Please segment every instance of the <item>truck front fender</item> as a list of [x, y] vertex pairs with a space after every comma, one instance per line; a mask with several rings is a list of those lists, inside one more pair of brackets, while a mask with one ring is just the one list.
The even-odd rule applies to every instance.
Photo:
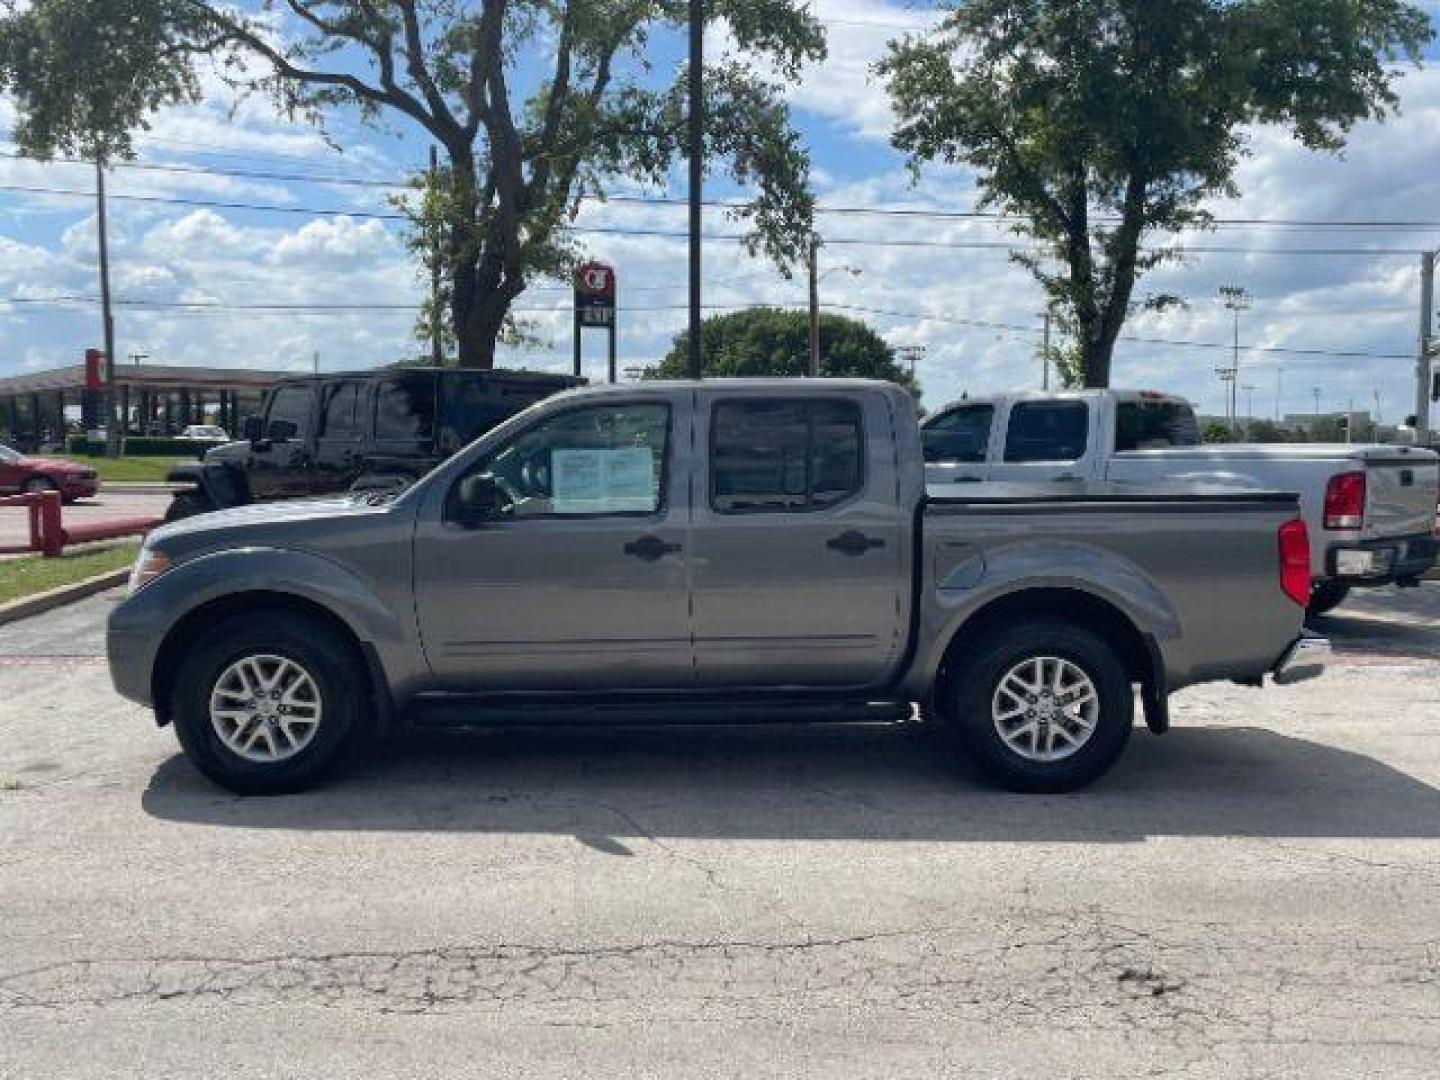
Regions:
[[113, 610], [109, 624], [111, 667], [118, 691], [135, 701], [163, 708], [163, 684], [171, 675], [186, 642], [216, 620], [253, 606], [291, 606], [325, 615], [345, 629], [389, 688], [406, 686], [422, 676], [412, 610], [393, 610], [362, 577], [326, 557], [302, 550], [245, 547], [197, 556], [166, 572]]

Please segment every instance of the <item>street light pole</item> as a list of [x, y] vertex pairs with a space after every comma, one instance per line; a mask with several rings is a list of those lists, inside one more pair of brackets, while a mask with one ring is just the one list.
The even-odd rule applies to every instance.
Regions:
[[704, 5], [702, 0], [690, 0], [689, 5], [688, 140], [689, 172], [689, 373], [691, 378], [698, 379], [702, 377], [702, 251], [701, 244], [703, 175], [704, 108], [703, 104], [704, 20]]

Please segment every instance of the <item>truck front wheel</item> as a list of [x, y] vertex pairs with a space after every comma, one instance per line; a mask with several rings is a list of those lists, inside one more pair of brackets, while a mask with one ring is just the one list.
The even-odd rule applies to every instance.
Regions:
[[1083, 787], [1106, 773], [1122, 753], [1134, 723], [1133, 695], [1129, 678], [1118, 656], [1102, 639], [1085, 628], [1062, 622], [1032, 621], [987, 632], [964, 656], [944, 692], [945, 710], [967, 753], [990, 779], [1011, 790], [1030, 792], [1065, 792]]
[[201, 772], [224, 787], [241, 794], [275, 794], [301, 791], [318, 783], [343, 760], [365, 727], [367, 705], [360, 662], [349, 642], [320, 621], [292, 612], [258, 611], [229, 616], [202, 636], [182, 660], [175, 682], [172, 709], [177, 737], [186, 753]]

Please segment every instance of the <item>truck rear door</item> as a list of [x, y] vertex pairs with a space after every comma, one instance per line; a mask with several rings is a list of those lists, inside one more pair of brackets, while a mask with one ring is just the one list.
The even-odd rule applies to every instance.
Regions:
[[1013, 400], [1001, 419], [1003, 437], [998, 456], [990, 468], [988, 478], [1010, 482], [1085, 479], [1098, 447], [1099, 433], [1093, 416], [1092, 401], [1080, 398]]
[[886, 394], [790, 390], [775, 393], [718, 389], [697, 391], [697, 448], [705, 448], [694, 482], [691, 577], [697, 684], [702, 687], [871, 687], [887, 678], [903, 648], [910, 583], [910, 524], [899, 505], [894, 423]]

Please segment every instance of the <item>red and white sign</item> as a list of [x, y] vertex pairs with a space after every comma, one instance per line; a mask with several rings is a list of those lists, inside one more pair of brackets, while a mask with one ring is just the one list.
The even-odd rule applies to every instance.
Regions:
[[585, 262], [576, 267], [574, 283], [575, 291], [575, 309], [581, 327], [613, 327], [615, 319], [617, 280], [613, 267], [599, 262]]

